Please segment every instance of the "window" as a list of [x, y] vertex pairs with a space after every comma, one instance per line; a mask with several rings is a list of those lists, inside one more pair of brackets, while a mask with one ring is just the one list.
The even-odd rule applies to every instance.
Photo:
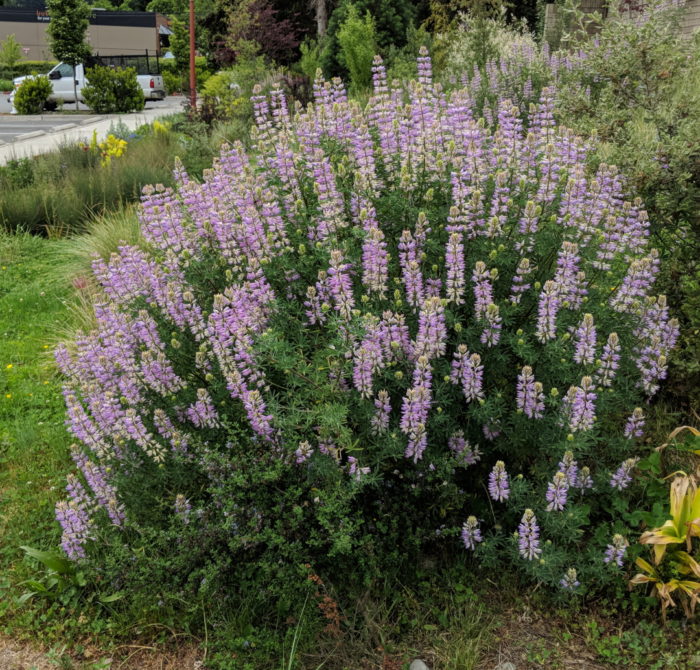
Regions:
[[73, 70], [72, 66], [64, 63], [62, 63], [57, 67], [55, 71], [60, 72], [61, 78], [66, 77], [70, 78], [73, 74]]

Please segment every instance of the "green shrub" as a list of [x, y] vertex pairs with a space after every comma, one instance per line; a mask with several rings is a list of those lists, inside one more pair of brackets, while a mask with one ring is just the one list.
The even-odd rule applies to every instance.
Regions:
[[34, 174], [32, 160], [28, 158], [21, 158], [19, 159], [12, 159], [5, 165], [0, 167], [0, 191], [24, 187], [29, 185], [33, 182]]
[[24, 80], [15, 93], [14, 102], [14, 106], [19, 114], [40, 114], [52, 90], [51, 82], [44, 76], [37, 76]]
[[145, 102], [144, 94], [137, 80], [136, 70], [132, 68], [116, 69], [108, 67], [97, 66], [93, 68], [88, 68], [86, 72], [88, 83], [83, 90], [83, 95], [86, 103], [90, 109], [98, 113], [126, 113], [143, 109]]
[[211, 76], [206, 82], [201, 90], [201, 94], [204, 101], [216, 107], [219, 116], [228, 118], [234, 114], [234, 106], [242, 104], [245, 101], [241, 98], [239, 85], [235, 81], [233, 72], [229, 70], [219, 72]]
[[215, 121], [235, 121], [244, 126], [249, 126], [253, 119], [253, 105], [251, 99], [257, 86], [262, 93], [266, 93], [281, 79], [281, 72], [270, 65], [264, 57], [253, 54], [246, 55], [242, 54], [235, 65], [228, 69], [212, 76], [213, 82], [205, 82], [202, 92], [202, 105], [199, 111], [200, 118], [210, 125]]
[[8, 92], [12, 91], [13, 87], [13, 81], [9, 79], [4, 79], [0, 78], [0, 92]]
[[300, 48], [301, 56], [298, 62], [298, 68], [308, 79], [313, 81], [315, 79], [317, 70], [321, 67], [321, 61], [322, 45], [312, 39], [308, 39], [301, 43]]
[[0, 78], [4, 78], [11, 79], [18, 76], [41, 74], [47, 74], [57, 63], [57, 61], [20, 61], [10, 71], [9, 69], [0, 67]]
[[177, 74], [169, 71], [162, 71], [161, 74], [166, 92], [169, 95], [182, 92], [182, 75]]
[[391, 48], [402, 48], [406, 43], [408, 28], [412, 26], [418, 12], [417, 3], [410, 0], [343, 0], [338, 2], [329, 19], [327, 33], [325, 37], [321, 57], [324, 75], [328, 77], [339, 76], [347, 77], [348, 73], [345, 65], [341, 63], [338, 36], [339, 30], [346, 19], [351, 6], [355, 6], [358, 16], [365, 16], [368, 11], [373, 16], [375, 27], [375, 38], [378, 50], [383, 54]]
[[364, 18], [360, 18], [357, 10], [354, 5], [350, 5], [347, 15], [338, 32], [338, 42], [340, 46], [339, 60], [348, 70], [351, 82], [351, 90], [358, 92], [368, 89], [371, 80], [371, 73], [372, 64], [376, 50], [376, 42], [374, 21], [369, 11], [365, 14]]
[[[181, 92], [189, 88], [189, 70], [180, 71], [174, 59], [160, 60], [160, 72], [164, 79], [168, 81], [173, 88], [168, 90], [175, 92]], [[213, 73], [212, 70], [207, 67], [206, 57], [196, 57], [195, 62], [195, 70], [197, 85], [199, 91]], [[177, 80], [173, 79], [176, 75]]]

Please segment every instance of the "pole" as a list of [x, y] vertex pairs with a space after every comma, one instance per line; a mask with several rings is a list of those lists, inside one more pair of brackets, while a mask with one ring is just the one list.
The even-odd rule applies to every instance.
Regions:
[[195, 59], [195, 23], [194, 0], [189, 0], [189, 31], [190, 49], [189, 72], [190, 98], [190, 105], [193, 112], [196, 110], [196, 82]]

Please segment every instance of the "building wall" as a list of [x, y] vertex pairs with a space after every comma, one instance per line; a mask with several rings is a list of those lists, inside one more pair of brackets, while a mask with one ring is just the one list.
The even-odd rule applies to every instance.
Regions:
[[46, 35], [46, 30], [47, 24], [39, 22], [34, 23], [14, 22], [7, 22], [0, 20], [0, 41], [6, 39], [10, 34], [14, 34], [16, 39], [25, 50], [22, 54], [23, 60], [53, 60], [53, 57], [48, 46]]
[[88, 31], [88, 40], [94, 54], [105, 55], [119, 55], [142, 54], [147, 50], [152, 54], [159, 49], [158, 35], [155, 28], [94, 25], [90, 25]]
[[[127, 23], [129, 19], [127, 13], [123, 13], [114, 20], [114, 13], [110, 12], [111, 18], [100, 12], [95, 12], [87, 31], [87, 41], [91, 46], [93, 53], [106, 56], [117, 55], [144, 54], [147, 49], [150, 54], [160, 53], [160, 43], [158, 31], [158, 25], [165, 22], [165, 17], [151, 14], [150, 18], [141, 13], [134, 13], [137, 17], [134, 22], [142, 25], [107, 25], [107, 23]], [[18, 12], [0, 9], [0, 43], [12, 33], [23, 48], [22, 60], [53, 60], [47, 37], [48, 16], [43, 11], [35, 10], [24, 11], [20, 17]], [[146, 21], [150, 21], [152, 25], [143, 25]]]

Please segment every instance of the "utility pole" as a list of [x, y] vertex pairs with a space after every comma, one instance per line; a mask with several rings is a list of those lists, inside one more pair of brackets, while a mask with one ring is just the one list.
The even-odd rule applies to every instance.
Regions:
[[196, 103], [197, 99], [196, 88], [195, 50], [195, 23], [194, 0], [189, 0], [189, 35], [190, 49], [189, 72], [190, 98], [190, 105], [193, 113], [196, 109]]

